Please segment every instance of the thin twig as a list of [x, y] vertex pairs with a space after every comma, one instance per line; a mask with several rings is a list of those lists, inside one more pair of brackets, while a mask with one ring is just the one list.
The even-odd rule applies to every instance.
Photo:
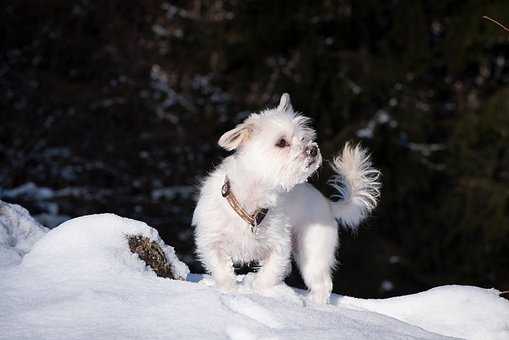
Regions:
[[498, 21], [487, 16], [483, 16], [482, 18], [490, 21], [494, 23], [500, 27], [504, 30], [508, 32], [509, 32], [509, 28], [505, 26], [501, 23]]

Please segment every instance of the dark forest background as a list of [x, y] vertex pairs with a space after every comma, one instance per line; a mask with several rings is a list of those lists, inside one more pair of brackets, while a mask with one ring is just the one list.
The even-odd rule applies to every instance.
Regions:
[[[202, 270], [193, 255], [191, 220], [195, 183], [226, 154], [215, 144], [221, 134], [252, 112], [274, 105], [283, 91], [291, 94], [294, 107], [313, 118], [324, 157], [330, 159], [346, 140], [361, 142], [372, 151], [374, 162], [383, 172], [382, 203], [356, 235], [341, 230], [340, 265], [335, 276], [335, 292], [362, 297], [383, 297], [415, 292], [438, 285], [457, 283], [509, 290], [509, 33], [481, 18], [485, 14], [509, 24], [509, 1], [433, 0], [253, 1], [179, 1], [3, 0], [0, 9], [0, 199], [24, 205], [43, 223], [52, 227], [69, 218], [89, 213], [110, 212], [144, 221], [157, 228], [167, 243], [171, 244], [194, 271]], [[332, 193], [325, 183], [331, 172], [324, 166], [313, 182], [326, 194]], [[302, 285], [296, 272], [287, 281], [293, 285]]]

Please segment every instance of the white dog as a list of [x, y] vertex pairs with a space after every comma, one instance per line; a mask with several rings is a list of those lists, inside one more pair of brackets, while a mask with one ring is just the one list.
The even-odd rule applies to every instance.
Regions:
[[290, 258], [292, 253], [310, 293], [311, 301], [318, 303], [327, 303], [332, 289], [331, 273], [335, 264], [335, 253], [338, 243], [337, 222], [351, 228], [356, 227], [376, 205], [380, 187], [378, 170], [372, 168], [367, 153], [359, 147], [345, 146], [341, 154], [334, 159], [332, 166], [337, 175], [330, 180], [331, 185], [338, 190], [338, 200], [334, 202], [326, 198], [310, 184], [303, 182], [320, 167], [322, 158], [315, 140], [315, 131], [308, 126], [309, 119], [294, 112], [288, 94], [283, 94], [277, 108], [251, 115], [234, 129], [225, 133], [219, 140], [219, 145], [227, 150], [237, 150], [234, 154], [226, 158], [203, 182], [193, 218], [198, 256], [221, 289], [233, 290], [236, 284], [233, 263], [247, 263], [259, 260], [261, 267], [253, 283], [255, 289], [264, 290], [280, 283], [287, 276], [291, 263]]

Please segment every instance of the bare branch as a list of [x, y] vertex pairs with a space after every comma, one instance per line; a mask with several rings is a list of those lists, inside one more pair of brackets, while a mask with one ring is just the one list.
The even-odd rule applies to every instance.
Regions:
[[482, 18], [490, 21], [494, 23], [500, 27], [504, 30], [508, 32], [509, 32], [509, 28], [505, 26], [501, 23], [498, 21], [487, 16], [483, 16]]

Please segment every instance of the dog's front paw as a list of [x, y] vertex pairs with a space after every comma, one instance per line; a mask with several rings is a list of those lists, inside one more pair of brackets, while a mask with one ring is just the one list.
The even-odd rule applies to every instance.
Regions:
[[252, 286], [255, 291], [260, 292], [264, 292], [273, 288], [280, 283], [279, 281], [273, 278], [270, 278], [258, 275], [253, 282]]
[[235, 281], [235, 280], [229, 278], [227, 279], [221, 279], [215, 278], [216, 287], [221, 290], [225, 291], [226, 292], [236, 292], [238, 289], [238, 287]]
[[323, 305], [328, 303], [329, 301], [330, 295], [330, 291], [324, 289], [322, 290], [312, 290], [308, 295], [308, 300], [315, 304], [318, 304]]

